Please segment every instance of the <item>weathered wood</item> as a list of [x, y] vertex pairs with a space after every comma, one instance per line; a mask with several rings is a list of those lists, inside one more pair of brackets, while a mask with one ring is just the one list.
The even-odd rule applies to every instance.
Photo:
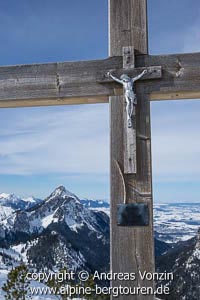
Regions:
[[[114, 0], [109, 2], [110, 21], [109, 28], [109, 52], [110, 56], [122, 56], [122, 48], [128, 46], [134, 46], [137, 53], [148, 53], [148, 44], [146, 43], [147, 37], [147, 27], [146, 12], [147, 8], [145, 0], [136, 0], [132, 1], [128, 0]], [[138, 15], [138, 10], [141, 12]]]
[[154, 101], [171, 100], [188, 100], [193, 99], [191, 100], [198, 99], [199, 101], [200, 97], [200, 91], [195, 91], [185, 90], [187, 91], [181, 90], [175, 90], [174, 92], [172, 91], [158, 92], [152, 92], [150, 95], [150, 99], [148, 100]]
[[[113, 70], [117, 77], [124, 72], [131, 76], [135, 76], [141, 72], [145, 68], [151, 68], [148, 70], [157, 71], [147, 75], [140, 80], [145, 80], [145, 92], [150, 94], [150, 100], [196, 99], [200, 99], [200, 53], [188, 54], [158, 55], [155, 56], [143, 55], [137, 56], [135, 60], [136, 69], [127, 70], [123, 70], [123, 57], [111, 57], [104, 60], [45, 64], [27, 65], [23, 65], [4, 67], [0, 67], [0, 107], [11, 107], [51, 105], [74, 104], [108, 102], [109, 96], [116, 95], [122, 95], [123, 91], [121, 86], [105, 76], [108, 71]], [[161, 76], [161, 68], [162, 70], [162, 79]]]
[[2, 101], [8, 101], [7, 106], [10, 107], [13, 105], [18, 106], [22, 106], [49, 105], [91, 103], [103, 102], [108, 101], [108, 96], [114, 94], [116, 85], [112, 86], [109, 84], [100, 84], [98, 81], [99, 74], [105, 74], [112, 68], [122, 67], [122, 61], [118, 58], [110, 58], [105, 60], [72, 62], [45, 64], [23, 65], [4, 67], [0, 67], [0, 107], [6, 107], [6, 103]]
[[[127, 174], [134, 174], [137, 172], [136, 147], [136, 115], [135, 106], [132, 116], [132, 126], [130, 129], [127, 125], [127, 115], [126, 106], [125, 104], [123, 113], [124, 123], [124, 173]], [[135, 68], [135, 54], [134, 47], [128, 46], [130, 47], [123, 47], [123, 68], [126, 69]]]
[[145, 81], [145, 91], [150, 93], [150, 100], [170, 100], [194, 98], [199, 99], [200, 95], [200, 53], [196, 53], [190, 54], [157, 55], [159, 56], [139, 56], [136, 60], [136, 66], [154, 66], [160, 65], [162, 68], [162, 80], [155, 80], [151, 82]]
[[100, 103], [108, 103], [108, 96], [100, 97], [101, 96], [94, 97], [82, 97], [52, 98], [46, 98], [48, 99], [37, 97], [39, 98], [33, 99], [13, 100], [0, 100], [0, 108], [6, 108], [35, 107], [48, 106], [69, 105], [91, 104]]
[[127, 47], [123, 47], [123, 69], [134, 69], [135, 67], [135, 53], [134, 48], [133, 46], [129, 46]]
[[[118, 204], [122, 203], [123, 199], [123, 185], [117, 167], [116, 169], [115, 159], [123, 167], [123, 126], [124, 122], [123, 118], [124, 102], [122, 96], [114, 97], [110, 97], [111, 136], [111, 268], [113, 272], [136, 272], [136, 281], [113, 281], [111, 285], [116, 286], [121, 285], [131, 287], [153, 286], [153, 282], [147, 281], [142, 281], [139, 275], [139, 270], [142, 271], [154, 272], [154, 266], [153, 224], [152, 209], [151, 164], [150, 108], [150, 104], [148, 95], [144, 93], [144, 88], [142, 83], [136, 83], [136, 90], [138, 99], [137, 112], [137, 175], [126, 175], [127, 197], [129, 203], [134, 202], [148, 203], [150, 208], [150, 225], [146, 227], [118, 227], [116, 213]], [[141, 53], [147, 53], [146, 4], [146, 0], [110, 0], [110, 55], [121, 55], [122, 47], [127, 46], [133, 46]], [[118, 299], [123, 300], [143, 299], [150, 300], [154, 299], [154, 295], [143, 295], [120, 295]]]
[[[145, 67], [161, 66], [162, 70], [162, 78], [157, 80], [146, 80], [146, 77], [140, 79], [145, 81], [145, 91], [150, 94], [150, 100], [165, 100], [188, 99], [200, 99], [200, 53], [189, 53], [187, 54], [154, 55], [141, 55], [137, 56], [135, 62], [137, 68], [141, 68], [142, 71]], [[116, 75], [120, 74], [120, 70], [116, 71]]]

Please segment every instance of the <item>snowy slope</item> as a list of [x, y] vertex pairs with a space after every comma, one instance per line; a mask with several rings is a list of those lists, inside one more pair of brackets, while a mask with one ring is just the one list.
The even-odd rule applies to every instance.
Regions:
[[[174, 280], [169, 282], [160, 282], [157, 284], [165, 284], [169, 286], [171, 291], [169, 297], [168, 295], [167, 300], [172, 300], [176, 299], [185, 300], [199, 300], [200, 271], [200, 229], [196, 237], [184, 242], [180, 242], [176, 245], [164, 255], [157, 259], [157, 270], [160, 272], [173, 272], [174, 276]], [[164, 295], [162, 299], [166, 299]]]
[[69, 192], [63, 187], [59, 187], [37, 207], [34, 207], [30, 209], [10, 215], [7, 219], [3, 220], [0, 225], [2, 224], [2, 228], [11, 230], [12, 231], [20, 231], [25, 232], [29, 234], [37, 232], [40, 233], [51, 224], [63, 222], [72, 230], [77, 232], [81, 227], [86, 226], [91, 230], [98, 231], [98, 226], [95, 212], [89, 210], [82, 205], [79, 200], [77, 196]]
[[23, 199], [13, 194], [1, 193], [0, 196], [0, 221], [3, 220], [13, 213], [18, 210], [23, 210], [32, 207], [37, 204], [41, 203], [42, 200], [32, 197], [30, 197]]
[[[26, 210], [18, 211], [9, 216], [0, 222], [0, 247], [8, 246], [19, 253], [24, 262], [31, 262], [35, 264], [41, 269], [46, 266], [50, 269], [66, 265], [71, 269], [85, 267], [86, 269], [103, 268], [108, 268], [109, 260], [109, 217], [102, 212], [95, 212], [83, 206], [77, 196], [67, 190], [62, 185], [53, 191], [43, 202]], [[89, 244], [92, 248], [87, 248]]]
[[20, 209], [24, 209], [25, 207], [25, 202], [21, 199], [13, 194], [9, 194], [3, 193], [1, 194], [0, 195], [0, 221], [4, 219], [10, 215], [16, 210]]
[[155, 237], [165, 242], [172, 243], [180, 241], [185, 241], [195, 236], [197, 231], [200, 226], [200, 203], [173, 203], [169, 204], [154, 204], [154, 229], [156, 233]]

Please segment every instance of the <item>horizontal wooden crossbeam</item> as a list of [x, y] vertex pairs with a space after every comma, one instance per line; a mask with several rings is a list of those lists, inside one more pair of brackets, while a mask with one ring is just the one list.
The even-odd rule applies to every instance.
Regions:
[[37, 64], [29, 65], [21, 65], [4, 67], [0, 67], [0, 107], [34, 106], [72, 104], [96, 103], [107, 102], [108, 100], [108, 96], [114, 94], [114, 89], [112, 85], [103, 85], [98, 82], [98, 78], [107, 72], [111, 69], [117, 69], [121, 67], [121, 58], [116, 57], [107, 59], [94, 61], [66, 62], [62, 63]]
[[[0, 67], [0, 107], [11, 107], [34, 106], [91, 103], [99, 103], [108, 102], [109, 96], [118, 95], [122, 95], [122, 86], [105, 77], [106, 73], [111, 70], [119, 75], [123, 72], [123, 57], [113, 57], [104, 60], [73, 62], [57, 63], [26, 65]], [[135, 64], [138, 69], [126, 70], [126, 73], [133, 75], [145, 68], [159, 70], [160, 65], [162, 69], [162, 79], [158, 70], [157, 79], [153, 75], [154, 81], [151, 74], [145, 82], [145, 92], [150, 94], [150, 100], [163, 100], [200, 98], [200, 53], [192, 54], [158, 55], [154, 56], [144, 55], [137, 56]], [[142, 82], [136, 84], [143, 84]]]
[[155, 80], [151, 82], [145, 82], [145, 89], [147, 93], [150, 93], [150, 100], [165, 100], [188, 99], [200, 99], [200, 53], [187, 54], [162, 55], [154, 56], [139, 56], [137, 60], [137, 65], [142, 66], [155, 66], [159, 65], [162, 66], [162, 80]]

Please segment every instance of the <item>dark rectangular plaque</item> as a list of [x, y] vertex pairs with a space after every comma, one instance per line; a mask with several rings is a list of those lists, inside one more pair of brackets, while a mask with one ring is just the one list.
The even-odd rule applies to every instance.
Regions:
[[148, 204], [144, 203], [132, 203], [128, 204], [119, 204], [117, 208], [117, 224], [120, 226], [145, 226], [149, 225], [149, 211]]

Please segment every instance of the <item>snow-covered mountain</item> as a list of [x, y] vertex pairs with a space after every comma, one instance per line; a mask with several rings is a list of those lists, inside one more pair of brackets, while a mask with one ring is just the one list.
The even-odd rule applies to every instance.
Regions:
[[[107, 202], [98, 200], [79, 200], [76, 195], [66, 190], [65, 186], [59, 186], [43, 201], [32, 198], [29, 200], [15, 198], [15, 204], [19, 202], [23, 204], [23, 209], [15, 211], [4, 219], [0, 221], [0, 247], [14, 251], [16, 257], [20, 256], [22, 260], [35, 266], [40, 269], [48, 266], [49, 269], [58, 268], [63, 265], [67, 265], [70, 268], [79, 268], [83, 267], [92, 270], [100, 269], [104, 270], [109, 268], [109, 216], [100, 210], [104, 209], [108, 209], [109, 205]], [[160, 255], [171, 247], [162, 242], [156, 241], [156, 254]], [[3, 252], [4, 256], [9, 254], [7, 252]]]
[[81, 199], [80, 202], [87, 208], [91, 210], [99, 211], [103, 211], [104, 212], [109, 216], [110, 216], [110, 204], [105, 200], [83, 199]]
[[[200, 225], [200, 203], [171, 203], [166, 204], [154, 204], [154, 225], [155, 237], [159, 240], [169, 243], [173, 243], [190, 239], [190, 238], [194, 237], [197, 230]], [[32, 196], [27, 198], [21, 198], [13, 194], [2, 193], [0, 196], [0, 221], [6, 218], [10, 215], [17, 210], [24, 210], [32, 207], [42, 202], [42, 200]], [[105, 200], [85, 199], [81, 199], [80, 202], [87, 208], [91, 210], [100, 211], [104, 211], [108, 216], [110, 213], [110, 204]], [[68, 191], [67, 190], [67, 194], [76, 197], [76, 196]]]
[[[13, 194], [0, 194], [0, 270], [0, 283], [1, 277], [5, 279], [9, 270], [23, 262], [30, 268], [41, 270], [51, 270], [56, 271], [66, 266], [70, 270], [78, 269], [93, 272], [94, 270], [105, 271], [109, 270], [109, 203], [101, 200], [91, 200], [85, 199], [81, 200], [74, 194], [66, 190], [65, 186], [60, 186], [53, 191], [46, 199], [42, 200], [33, 197], [21, 199]], [[183, 234], [194, 236], [195, 228], [199, 225], [199, 205], [190, 206], [191, 213], [189, 215], [189, 206], [185, 205], [160, 205], [154, 208], [155, 227], [158, 232], [156, 236], [162, 238], [162, 241], [155, 240], [157, 270], [162, 272], [166, 270], [175, 274], [175, 279], [174, 283], [164, 282], [170, 286], [172, 298], [163, 298], [171, 300], [178, 299], [182, 300], [193, 299], [195, 300], [200, 298], [195, 298], [198, 290], [200, 259], [200, 235], [187, 241], [169, 245], [165, 243], [165, 239], [173, 238], [173, 233], [176, 239], [180, 238], [181, 228], [185, 228]]]
[[25, 202], [20, 198], [13, 194], [11, 194], [1, 193], [0, 196], [0, 205], [7, 207], [9, 207], [13, 209], [13, 210], [20, 209], [24, 209], [25, 207]]
[[32, 197], [30, 197], [26, 199], [22, 199], [19, 197], [13, 194], [0, 193], [0, 221], [6, 218], [17, 210], [23, 210], [31, 207], [41, 202], [42, 200]]
[[87, 198], [83, 199], [80, 200], [83, 205], [88, 208], [95, 209], [99, 209], [110, 208], [110, 204], [105, 200], [101, 200], [89, 199], [85, 199]]
[[0, 222], [0, 246], [11, 248], [16, 251], [30, 264], [36, 266], [39, 270], [48, 267], [48, 269], [55, 269], [66, 266], [70, 269], [77, 269], [83, 267], [89, 270], [104, 270], [108, 268], [109, 264], [109, 219], [107, 215], [102, 212], [96, 212], [88, 209], [81, 204], [77, 196], [68, 191], [61, 185], [48, 197], [44, 201], [37, 205], [25, 210], [17, 211]]
[[196, 237], [183, 242], [180, 242], [165, 254], [157, 258], [157, 272], [173, 272], [174, 276], [174, 280], [170, 281], [166, 281], [158, 282], [158, 285], [165, 284], [170, 287], [170, 295], [164, 295], [162, 299], [169, 300], [179, 299], [180, 300], [200, 300], [200, 237], [200, 228]]
[[25, 205], [25, 209], [27, 209], [39, 204], [44, 200], [42, 200], [33, 196], [30, 196], [26, 198], [22, 198], [22, 200], [26, 203]]

